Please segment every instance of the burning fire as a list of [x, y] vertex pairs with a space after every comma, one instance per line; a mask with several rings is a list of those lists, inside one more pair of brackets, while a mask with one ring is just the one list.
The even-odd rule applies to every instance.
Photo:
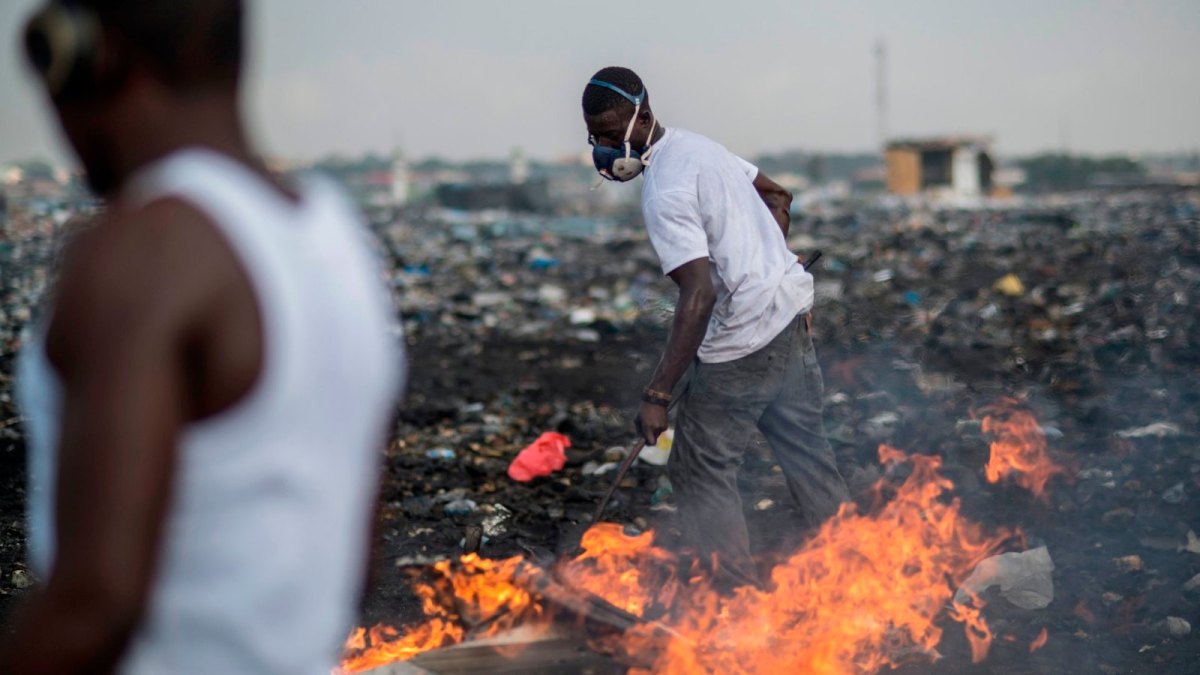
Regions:
[[1047, 628], [1043, 627], [1038, 635], [1029, 646], [1029, 652], [1032, 653], [1043, 647], [1048, 640], [1048, 632]]
[[1045, 434], [1036, 419], [1029, 412], [1013, 408], [1009, 402], [985, 408], [982, 424], [982, 432], [996, 434], [996, 439], [991, 444], [989, 461], [986, 466], [986, 479], [994, 484], [1009, 475], [1015, 482], [1028, 490], [1040, 499], [1047, 499], [1046, 484], [1054, 475], [1064, 473], [1064, 469], [1048, 457]]
[[[742, 588], [725, 598], [693, 580], [685, 585], [667, 623], [681, 638], [663, 645], [661, 635], [624, 635], [625, 647], [642, 663], [653, 657], [650, 673], [773, 673], [780, 672], [839, 673], [873, 672], [917, 656], [934, 657], [943, 632], [937, 624], [957, 585], [979, 561], [994, 553], [1009, 533], [986, 536], [979, 527], [959, 517], [959, 501], [942, 498], [952, 485], [938, 474], [940, 458], [908, 455], [883, 445], [879, 455], [884, 462], [910, 463], [913, 471], [886, 501], [887, 485], [877, 487], [877, 504], [865, 514], [848, 504], [796, 553], [772, 570], [769, 590]], [[977, 606], [949, 606], [948, 616], [964, 625], [976, 662], [985, 657], [992, 638]], [[592, 589], [611, 600], [614, 592], [623, 595], [629, 591], [611, 584], [612, 591]]]
[[[976, 663], [986, 657], [992, 638], [976, 598], [968, 605], [952, 604], [953, 592], [979, 561], [995, 553], [1012, 532], [984, 533], [981, 527], [960, 517], [958, 500], [947, 497], [953, 485], [939, 473], [941, 458], [907, 454], [881, 445], [879, 458], [898, 472], [907, 464], [912, 470], [899, 485], [879, 481], [874, 505], [863, 514], [848, 503], [794, 554], [773, 569], [768, 590], [742, 587], [729, 596], [716, 593], [701, 576], [682, 565], [676, 555], [652, 545], [653, 534], [625, 535], [617, 525], [602, 523], [591, 528], [582, 539], [583, 554], [558, 564], [553, 574], [562, 584], [593, 593], [645, 621], [624, 633], [617, 644], [600, 645], [641, 666], [643, 673], [867, 673], [915, 659], [937, 659], [943, 615], [963, 625]], [[490, 562], [469, 554], [458, 563], [442, 562], [435, 567], [436, 581], [418, 586], [429, 621], [404, 633], [379, 626], [369, 631], [369, 645], [360, 629], [352, 638], [341, 672], [356, 672], [410, 657], [422, 651], [465, 640], [464, 625], [485, 625], [488, 635], [541, 615], [542, 607], [520, 584], [523, 561], [518, 558]]]
[[558, 576], [568, 585], [594, 593], [615, 606], [639, 617], [647, 617], [646, 610], [652, 606], [671, 607], [682, 588], [675, 573], [678, 562], [675, 555], [663, 549], [653, 546], [653, 531], [631, 536], [624, 533], [620, 525], [609, 523], [599, 523], [585, 532], [580, 545], [583, 551], [579, 556], [558, 566]]
[[509, 629], [522, 622], [534, 620], [542, 612], [528, 591], [513, 582], [522, 559], [517, 557], [496, 561], [483, 559], [473, 553], [464, 556], [455, 564], [448, 560], [440, 561], [433, 566], [434, 581], [415, 584], [415, 589], [429, 620], [403, 633], [389, 626], [378, 625], [368, 630], [360, 628], [353, 632], [346, 644], [347, 655], [336, 673], [355, 673], [411, 658], [422, 652], [462, 642], [467, 635], [464, 625], [481, 627], [476, 633], [480, 637], [493, 635]]

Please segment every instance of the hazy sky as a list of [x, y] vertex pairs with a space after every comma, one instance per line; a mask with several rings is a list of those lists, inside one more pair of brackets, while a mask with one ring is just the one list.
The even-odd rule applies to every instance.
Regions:
[[[1091, 153], [1200, 150], [1200, 1], [946, 0], [804, 2], [800, 0], [581, 2], [574, 0], [436, 1], [364, 0], [250, 0], [252, 15], [247, 103], [255, 134], [269, 154], [297, 158], [400, 147], [410, 156], [499, 157], [520, 146], [531, 156], [552, 159], [586, 150], [579, 108], [580, 90], [592, 72], [605, 65], [629, 65], [643, 76], [662, 121], [708, 134], [743, 155], [788, 149], [865, 150], [876, 145], [874, 42], [883, 37], [887, 48], [888, 129], [894, 136], [958, 132], [993, 134], [1002, 155], [1061, 147]], [[36, 156], [65, 157], [57, 133], [17, 53], [17, 34], [35, 0], [0, 1], [0, 161]]]

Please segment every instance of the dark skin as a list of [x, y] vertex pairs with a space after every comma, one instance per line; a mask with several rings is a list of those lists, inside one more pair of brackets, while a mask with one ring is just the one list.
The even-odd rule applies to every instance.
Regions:
[[[678, 287], [679, 295], [669, 336], [663, 355], [651, 378], [648, 388], [669, 395], [692, 363], [707, 331], [716, 296], [711, 280], [710, 264], [707, 259], [698, 259], [683, 264], [668, 275]], [[596, 115], [583, 115], [591, 143], [614, 148], [622, 148], [626, 130], [636, 108], [631, 103]], [[753, 182], [755, 189], [774, 217], [785, 239], [789, 232], [792, 194], [760, 171]], [[638, 433], [647, 444], [653, 444], [668, 427], [668, 406], [647, 402], [642, 402], [635, 424]], [[653, 141], [657, 142], [665, 132], [661, 125], [656, 126], [648, 97], [638, 111], [630, 137], [631, 147], [639, 149], [646, 146], [653, 128]]]
[[256, 167], [238, 113], [236, 82], [183, 92], [163, 84], [152, 71], [131, 60], [124, 64], [119, 85], [101, 100], [55, 102], [62, 128], [98, 189], [111, 203], [98, 223], [78, 239], [64, 259], [46, 350], [63, 386], [64, 402], [55, 493], [56, 553], [48, 579], [14, 616], [11, 639], [0, 648], [0, 673], [105, 673], [114, 670], [143, 616], [157, 565], [178, 460], [177, 446], [184, 426], [228, 410], [252, 391], [262, 369], [263, 349], [259, 309], [248, 278], [223, 238], [203, 214], [182, 201], [167, 198], [135, 209], [116, 198], [120, 187], [135, 170], [184, 146], [206, 147]]
[[[648, 386], [652, 390], [669, 394], [694, 360], [698, 349], [705, 336], [710, 316], [716, 301], [716, 294], [711, 282], [710, 263], [706, 257], [685, 263], [668, 274], [680, 291], [666, 347]], [[636, 422], [636, 429], [647, 444], [654, 444], [668, 426], [668, 407], [654, 403], [642, 402]]]

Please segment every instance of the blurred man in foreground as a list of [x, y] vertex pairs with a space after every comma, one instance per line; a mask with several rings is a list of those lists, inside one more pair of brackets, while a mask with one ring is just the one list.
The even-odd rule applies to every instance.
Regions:
[[18, 390], [29, 425], [31, 563], [44, 584], [15, 617], [13, 637], [0, 652], [0, 673], [329, 673], [350, 626], [363, 575], [380, 450], [404, 368], [385, 295], [358, 216], [330, 184], [314, 180], [284, 187], [260, 167], [244, 133], [237, 94], [242, 52], [241, 0], [58, 0], [33, 17], [25, 37], [28, 55], [92, 186], [109, 204], [98, 224], [71, 244], [47, 319], [33, 332], [19, 369]]
[[[807, 321], [814, 299], [812, 278], [786, 246], [791, 195], [751, 165], [708, 138], [680, 129], [663, 127], [654, 116], [644, 82], [630, 69], [615, 67], [599, 70], [584, 88], [582, 107], [597, 170], [606, 178], [627, 182], [645, 171], [641, 199], [646, 228], [664, 271], [680, 289], [666, 350], [643, 394], [637, 425], [647, 444], [653, 444], [666, 428], [673, 395], [679, 397], [676, 433], [668, 468], [684, 527], [706, 560], [715, 559], [722, 576], [736, 583], [758, 583], [735, 475], [755, 426], [765, 434], [785, 474], [790, 491], [812, 524], [831, 516], [849, 495], [822, 427], [823, 384]], [[688, 367], [694, 370], [683, 392], [674, 391]]]

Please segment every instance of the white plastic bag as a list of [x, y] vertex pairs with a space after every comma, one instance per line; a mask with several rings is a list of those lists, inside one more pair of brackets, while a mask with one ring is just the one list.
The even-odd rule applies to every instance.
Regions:
[[1031, 610], [1044, 608], [1053, 600], [1054, 594], [1052, 575], [1054, 565], [1046, 546], [1026, 551], [1007, 553], [991, 557], [981, 561], [955, 594], [955, 602], [961, 604], [968, 600], [968, 593], [979, 595], [993, 586], [999, 586], [1002, 597], [1018, 607]]

